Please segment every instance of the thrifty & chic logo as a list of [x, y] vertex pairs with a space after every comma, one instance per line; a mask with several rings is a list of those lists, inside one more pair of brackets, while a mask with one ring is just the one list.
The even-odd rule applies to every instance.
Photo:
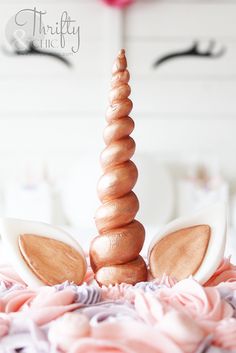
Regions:
[[59, 51], [61, 54], [68, 55], [78, 53], [80, 46], [80, 26], [77, 25], [76, 20], [71, 18], [67, 11], [63, 11], [59, 16], [55, 22], [51, 23], [47, 11], [38, 10], [36, 7], [31, 9], [29, 8], [23, 9], [17, 12], [8, 22], [6, 28], [6, 37], [8, 42], [15, 50], [24, 52], [32, 45], [38, 49], [47, 49]]

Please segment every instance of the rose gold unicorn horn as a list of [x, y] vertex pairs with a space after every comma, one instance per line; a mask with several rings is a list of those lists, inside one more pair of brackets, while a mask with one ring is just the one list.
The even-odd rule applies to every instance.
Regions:
[[95, 277], [98, 283], [102, 285], [106, 285], [126, 282], [124, 283], [134, 284], [147, 279], [147, 270], [145, 262], [139, 254], [142, 248], [145, 237], [145, 231], [143, 225], [134, 219], [139, 208], [139, 203], [136, 195], [132, 190], [137, 181], [138, 175], [137, 166], [129, 159], [133, 156], [135, 149], [135, 141], [129, 136], [134, 128], [134, 121], [128, 116], [132, 109], [132, 102], [128, 97], [131, 92], [130, 86], [128, 85], [129, 77], [126, 58], [124, 50], [121, 50], [118, 55], [113, 67], [111, 89], [109, 98], [110, 104], [106, 115], [107, 125], [104, 132], [104, 139], [106, 146], [101, 155], [101, 165], [104, 173], [99, 180], [98, 185], [98, 195], [102, 205], [96, 210], [95, 219], [96, 226], [100, 235], [93, 239], [90, 249], [90, 257], [91, 265], [95, 273]]

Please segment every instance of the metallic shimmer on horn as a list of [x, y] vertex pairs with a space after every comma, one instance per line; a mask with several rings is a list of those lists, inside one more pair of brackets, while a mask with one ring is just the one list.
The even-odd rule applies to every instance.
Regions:
[[119, 283], [123, 282], [133, 284], [147, 279], [147, 270], [145, 262], [139, 254], [142, 248], [145, 237], [145, 231], [143, 225], [135, 219], [136, 214], [139, 208], [139, 203], [137, 197], [132, 190], [138, 178], [138, 171], [136, 166], [130, 159], [133, 155], [135, 151], [135, 141], [129, 136], [134, 128], [134, 122], [129, 116], [133, 106], [132, 101], [128, 98], [132, 90], [128, 84], [130, 76], [127, 67], [125, 51], [121, 50], [114, 64], [112, 72], [111, 90], [109, 96], [110, 105], [105, 116], [108, 123], [104, 131], [104, 139], [106, 147], [102, 153], [100, 158], [103, 173], [98, 183], [98, 195], [102, 204], [97, 210], [95, 216], [95, 222], [99, 235], [93, 239], [90, 249], [90, 257], [91, 265], [95, 273], [95, 278], [100, 285], [106, 285]]

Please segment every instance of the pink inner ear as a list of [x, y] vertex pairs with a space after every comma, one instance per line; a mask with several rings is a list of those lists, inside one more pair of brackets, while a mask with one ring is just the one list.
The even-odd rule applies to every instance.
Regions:
[[151, 251], [149, 262], [152, 275], [156, 278], [166, 274], [180, 280], [194, 274], [199, 268], [205, 256], [207, 249], [211, 233], [211, 228], [207, 225], [198, 225], [192, 227], [184, 228], [167, 235], [154, 245]]
[[24, 260], [33, 273], [45, 284], [49, 285], [53, 285], [64, 282], [66, 280], [75, 282], [77, 284], [82, 284], [85, 275], [86, 269], [84, 257], [76, 250], [67, 244], [63, 242], [53, 239], [47, 237], [28, 234], [19, 235], [19, 245], [20, 251]]

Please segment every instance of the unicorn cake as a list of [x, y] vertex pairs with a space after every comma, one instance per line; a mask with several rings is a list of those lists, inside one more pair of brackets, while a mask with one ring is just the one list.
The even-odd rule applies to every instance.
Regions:
[[151, 241], [147, 255], [141, 252], [145, 239], [145, 227], [135, 218], [139, 208], [138, 198], [132, 190], [138, 178], [138, 169], [131, 159], [135, 151], [135, 143], [130, 135], [134, 128], [134, 122], [130, 115], [133, 103], [129, 98], [131, 91], [125, 51], [121, 49], [114, 63], [108, 109], [106, 115], [107, 125], [104, 131], [104, 141], [106, 146], [101, 155], [102, 175], [99, 180], [97, 190], [101, 205], [95, 213], [95, 223], [99, 234], [91, 242], [89, 254], [85, 254], [78, 241], [65, 231], [48, 224], [14, 219], [0, 219], [0, 232], [9, 264], [0, 267], [0, 353], [100, 353], [217, 353], [236, 352], [236, 267], [224, 256], [227, 228], [225, 204], [215, 204], [195, 214], [174, 220], [162, 228]]

